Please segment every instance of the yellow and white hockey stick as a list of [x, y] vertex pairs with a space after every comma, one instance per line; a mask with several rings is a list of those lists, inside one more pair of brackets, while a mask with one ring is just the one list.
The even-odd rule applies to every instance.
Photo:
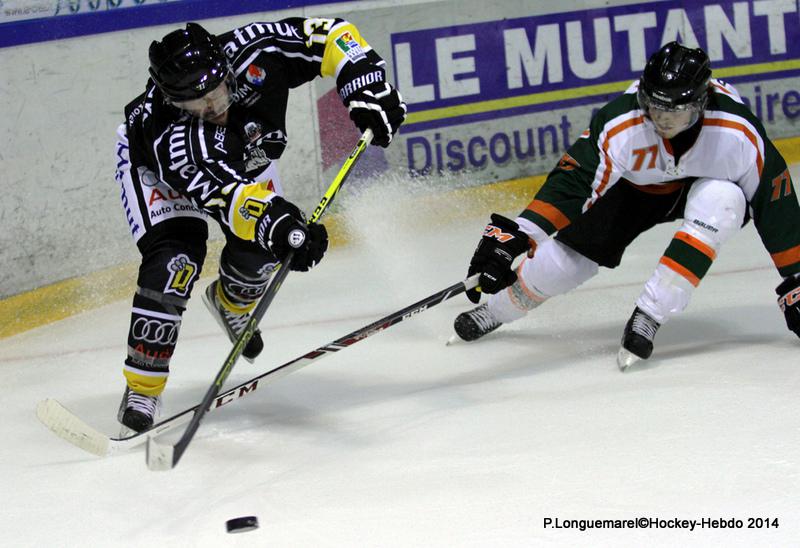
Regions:
[[[156, 443], [154, 436], [148, 436], [146, 461], [150, 470], [168, 470], [176, 466], [194, 436], [205, 414], [210, 408], [219, 394], [225, 381], [230, 374], [236, 362], [255, 332], [257, 327], [289, 272], [288, 267], [295, 253], [291, 250], [282, 261], [282, 267], [275, 272], [269, 286], [251, 314], [250, 318], [198, 407], [180, 439], [173, 445]], [[309, 219], [309, 224], [315, 223], [321, 218], [336, 196], [363, 152], [372, 140], [373, 132], [367, 128], [335, 177], [325, 194]]]

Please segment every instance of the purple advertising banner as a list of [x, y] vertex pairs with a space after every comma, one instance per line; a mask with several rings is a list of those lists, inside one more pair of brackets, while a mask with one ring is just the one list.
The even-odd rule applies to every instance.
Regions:
[[391, 37], [396, 81], [409, 105], [409, 117], [403, 133], [608, 100], [625, 89], [631, 81], [639, 77], [649, 55], [664, 43], [674, 40], [707, 50], [716, 76], [736, 83], [800, 75], [800, 30], [796, 2], [674, 0], [508, 19], [395, 33]]

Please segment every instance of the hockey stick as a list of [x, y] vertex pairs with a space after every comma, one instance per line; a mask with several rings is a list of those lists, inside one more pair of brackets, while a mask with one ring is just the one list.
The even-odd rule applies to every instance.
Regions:
[[[287, 267], [293, 259], [294, 253], [291, 249], [282, 261], [282, 265], [273, 276], [272, 281], [252, 312], [251, 316], [230, 352], [180, 439], [173, 445], [157, 443], [152, 435], [148, 437], [146, 456], [147, 467], [151, 470], [169, 470], [176, 466], [195, 434], [206, 412], [214, 402], [238, 359], [255, 332], [257, 327], [291, 269]], [[373, 132], [368, 128], [364, 132], [332, 182], [308, 221], [309, 224], [316, 223], [322, 216], [336, 196], [363, 152], [372, 140]]]
[[[263, 386], [302, 368], [330, 354], [346, 348], [477, 286], [479, 274], [476, 274], [406, 307], [313, 350], [217, 395], [206, 411], [210, 412], [245, 397]], [[61, 438], [92, 454], [103, 457], [121, 453], [146, 443], [149, 437], [169, 432], [189, 421], [193, 413], [197, 413], [202, 404], [186, 409], [154, 425], [151, 429], [124, 437], [111, 438], [90, 426], [54, 399], [46, 399], [37, 405], [37, 415], [41, 422]]]

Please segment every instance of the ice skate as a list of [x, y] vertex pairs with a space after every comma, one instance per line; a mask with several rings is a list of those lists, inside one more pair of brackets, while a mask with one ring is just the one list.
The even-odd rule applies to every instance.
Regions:
[[633, 364], [641, 359], [647, 359], [651, 356], [653, 349], [653, 340], [660, 324], [651, 317], [637, 307], [626, 324], [621, 343], [621, 347], [618, 352], [617, 361], [620, 370], [624, 371]]
[[[239, 314], [229, 310], [221, 303], [218, 294], [219, 280], [215, 280], [206, 289], [203, 295], [203, 300], [206, 306], [228, 336], [232, 344], [237, 340], [250, 318], [250, 313], [245, 313]], [[242, 353], [243, 358], [252, 363], [263, 349], [263, 342], [260, 330], [256, 330]]]
[[154, 424], [155, 417], [159, 414], [161, 402], [160, 396], [149, 396], [137, 393], [126, 387], [120, 406], [118, 414], [118, 421], [126, 428], [138, 432], [148, 429]]
[[454, 321], [454, 329], [459, 338], [465, 341], [473, 341], [489, 333], [502, 325], [494, 316], [488, 308], [488, 303], [485, 303], [469, 311], [459, 314]]

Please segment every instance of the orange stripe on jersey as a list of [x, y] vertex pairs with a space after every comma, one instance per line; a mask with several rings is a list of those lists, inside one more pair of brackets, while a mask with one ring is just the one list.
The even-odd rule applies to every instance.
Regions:
[[705, 118], [703, 122], [703, 126], [713, 126], [724, 127], [737, 130], [743, 132], [749, 141], [752, 143], [756, 150], [757, 156], [756, 160], [759, 177], [761, 177], [764, 161], [760, 152], [757, 139], [753, 132], [743, 124], [729, 120], [710, 118]]
[[798, 245], [782, 252], [770, 254], [777, 268], [782, 268], [800, 262], [800, 245]]
[[733, 96], [733, 94], [725, 88], [725, 87], [711, 81], [710, 86], [715, 88], [725, 94], [731, 96]]
[[661, 139], [666, 151], [672, 156], [674, 157], [674, 152], [670, 140], [662, 137]]
[[544, 201], [535, 199], [528, 205], [527, 209], [545, 218], [559, 231], [570, 224], [569, 218], [565, 215], [556, 207]]
[[716, 257], [716, 253], [714, 249], [699, 239], [683, 231], [679, 231], [675, 233], [674, 238], [682, 241], [701, 252], [713, 261]]
[[605, 140], [602, 144], [602, 148], [605, 156], [605, 168], [602, 180], [596, 191], [598, 195], [602, 194], [609, 181], [612, 170], [611, 161], [608, 155], [608, 151], [611, 138], [612, 138], [621, 132], [629, 128], [644, 123], [644, 116], [639, 116], [625, 121], [612, 128], [607, 132], [607, 136]]
[[687, 269], [672, 259], [662, 256], [659, 262], [674, 271], [688, 280], [693, 286], [697, 287], [700, 282], [700, 278], [699, 278]]

